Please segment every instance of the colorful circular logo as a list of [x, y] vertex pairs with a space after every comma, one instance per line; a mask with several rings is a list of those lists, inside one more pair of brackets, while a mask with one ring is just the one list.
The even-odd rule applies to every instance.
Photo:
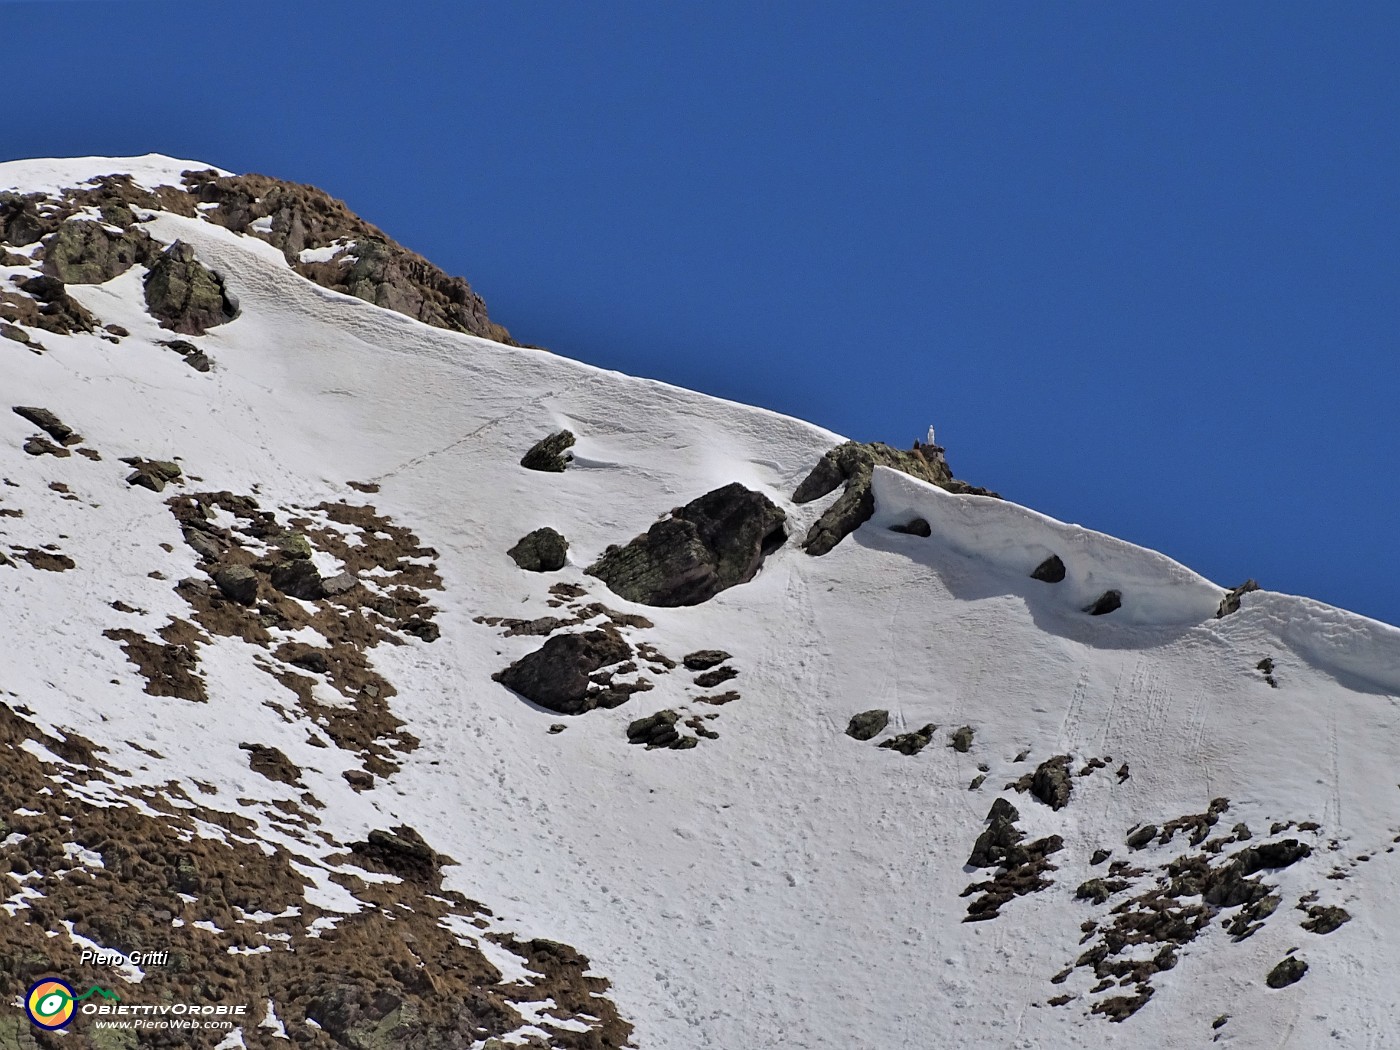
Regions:
[[62, 1029], [71, 1022], [75, 1009], [75, 992], [71, 986], [58, 978], [46, 978], [32, 985], [27, 992], [25, 1004], [30, 1020], [38, 1027], [48, 1030]]

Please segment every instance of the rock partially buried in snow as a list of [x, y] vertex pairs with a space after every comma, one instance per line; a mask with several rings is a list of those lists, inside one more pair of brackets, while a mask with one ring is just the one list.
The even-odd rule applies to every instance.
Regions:
[[682, 662], [687, 669], [694, 671], [705, 671], [715, 667], [731, 658], [731, 654], [721, 650], [699, 650], [684, 656]]
[[1270, 989], [1279, 989], [1294, 984], [1304, 976], [1308, 969], [1308, 965], [1305, 961], [1294, 956], [1289, 956], [1276, 965], [1267, 976], [1266, 983]]
[[889, 720], [889, 711], [882, 709], [872, 709], [852, 716], [845, 733], [856, 740], [867, 741], [874, 738], [887, 727]]
[[562, 714], [581, 714], [600, 705], [603, 688], [589, 677], [604, 667], [626, 661], [632, 654], [631, 646], [614, 630], [599, 629], [580, 633], [553, 636], [539, 649], [525, 656], [494, 676], [495, 680], [537, 704]]
[[735, 482], [701, 496], [655, 524], [623, 547], [612, 549], [585, 571], [601, 579], [612, 591], [629, 600], [658, 607], [690, 606], [705, 602], [723, 590], [751, 580], [765, 557], [785, 541], [785, 514], [766, 497]]
[[42, 407], [14, 406], [11, 411], [37, 426], [61, 445], [69, 446], [81, 443], [83, 438], [51, 411]]
[[927, 520], [921, 517], [917, 517], [906, 523], [889, 526], [890, 531], [925, 538], [931, 537], [932, 532], [931, 527]]
[[524, 535], [507, 553], [521, 569], [533, 572], [552, 572], [563, 568], [566, 562], [569, 545], [567, 539], [553, 528], [543, 527]]
[[1089, 606], [1084, 611], [1094, 616], [1099, 616], [1111, 613], [1122, 607], [1122, 593], [1117, 590], [1108, 590]]
[[880, 747], [894, 750], [906, 756], [914, 756], [927, 747], [937, 729], [935, 724], [929, 723], [919, 730], [898, 735], [880, 743]]
[[258, 578], [256, 573], [245, 565], [233, 565], [215, 569], [211, 576], [223, 595], [233, 601], [246, 606], [251, 606], [256, 601], [258, 588]]
[[1066, 568], [1061, 558], [1056, 555], [1051, 555], [1042, 562], [1031, 574], [1031, 578], [1042, 582], [1053, 583], [1062, 582], [1066, 577]]
[[544, 472], [564, 472], [573, 456], [566, 451], [575, 444], [575, 435], [567, 430], [562, 430], [539, 441], [527, 451], [520, 461], [522, 466], [528, 469]]

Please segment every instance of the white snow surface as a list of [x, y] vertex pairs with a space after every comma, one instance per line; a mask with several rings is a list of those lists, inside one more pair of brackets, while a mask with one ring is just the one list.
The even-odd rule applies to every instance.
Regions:
[[[0, 505], [26, 507], [24, 518], [0, 518], [0, 547], [58, 542], [79, 568], [56, 574], [0, 566], [0, 615], [11, 659], [0, 661], [0, 685], [49, 732], [88, 735], [139, 785], [199, 779], [218, 788], [211, 804], [299, 795], [250, 771], [240, 740], [276, 746], [302, 768], [325, 828], [346, 842], [402, 822], [420, 830], [436, 850], [459, 859], [444, 883], [490, 905], [501, 926], [566, 942], [586, 953], [646, 1050], [1165, 1047], [1386, 1047], [1400, 1045], [1400, 859], [1389, 850], [1400, 829], [1400, 630], [1305, 599], [1258, 591], [1232, 617], [1213, 618], [1224, 589], [1154, 552], [993, 499], [950, 494], [889, 470], [876, 470], [877, 516], [821, 559], [796, 543], [827, 502], [794, 506], [791, 491], [839, 436], [796, 419], [527, 350], [439, 330], [307, 282], [267, 243], [164, 212], [144, 227], [164, 242], [181, 238], [228, 281], [242, 314], [198, 340], [217, 368], [200, 375], [155, 341], [169, 337], [144, 310], [139, 271], [69, 292], [102, 320], [131, 330], [121, 344], [42, 333], [43, 356], [0, 342], [0, 385], [8, 404], [47, 406], [101, 450], [104, 462], [23, 455], [31, 424], [0, 411]], [[196, 569], [161, 495], [125, 486], [119, 456], [175, 457], [210, 490], [257, 491], [266, 505], [369, 501], [441, 552], [440, 641], [374, 650], [372, 661], [399, 690], [391, 707], [422, 742], [397, 775], [358, 795], [340, 777], [352, 756], [307, 745], [306, 732], [263, 705], [265, 682], [242, 644], [221, 642], [200, 651], [210, 703], [151, 697], [104, 628], [131, 626], [149, 633], [187, 608], [170, 587]], [[1108, 914], [1072, 897], [1099, 846], [1122, 858], [1128, 829], [1202, 811], [1217, 796], [1261, 838], [1272, 821], [1318, 821], [1313, 856], [1271, 876], [1284, 902], [1260, 932], [1236, 944], [1216, 922], [1154, 981], [1156, 996], [1121, 1025], [1087, 1013], [1085, 969], [1060, 986], [1048, 980], [1080, 955], [1081, 922]], [[594, 599], [655, 621], [643, 637], [674, 658], [701, 647], [731, 651], [742, 699], [719, 709], [718, 738], [683, 753], [627, 745], [628, 721], [687, 701], [682, 668], [620, 708], [567, 719], [524, 702], [489, 677], [541, 640], [502, 637], [473, 616], [545, 616], [548, 584], [582, 582]], [[751, 581], [692, 609], [634, 607], [580, 572], [610, 544], [627, 542], [669, 509], [733, 480], [759, 490], [788, 512], [791, 538]], [[995, 796], [1015, 802], [1028, 837], [1063, 836], [1050, 889], [1012, 900], [992, 922], [965, 923], [968, 854]], [[0, 163], [0, 187], [46, 190], [117, 170], [153, 186], [205, 164], [155, 157]], [[1131, 763], [1131, 777], [1077, 776], [1071, 804], [1056, 812], [1003, 786], [1057, 753]], [[933, 744], [913, 758], [844, 735], [851, 714], [886, 707], [894, 732], [937, 723]], [[570, 565], [547, 577], [521, 572], [503, 552], [526, 532], [550, 524], [570, 539]], [[535, 440], [565, 426], [579, 437], [565, 474], [526, 472], [518, 459]], [[1315, 888], [1354, 917], [1327, 937], [1299, 929], [1298, 896]], [[1263, 977], [1294, 947], [1311, 967], [1303, 981], [1275, 992]], [[1027, 575], [1051, 551], [1067, 563], [1064, 584], [1042, 584]], [[1082, 609], [1110, 586], [1124, 592], [1121, 611], [1091, 618]], [[306, 856], [329, 907], [354, 903]], [[915, 514], [931, 522], [928, 540], [887, 530]], [[949, 729], [975, 728], [971, 753], [946, 748]], [[346, 480], [378, 482], [372, 497], [349, 490]], [[67, 483], [77, 502], [46, 491], [48, 481]], [[1277, 689], [1254, 666], [1273, 657]], [[1045, 1004], [1061, 992], [1082, 997], [1062, 1008]], [[252, 812], [270, 842], [278, 829]], [[121, 615], [116, 598], [147, 612]]]

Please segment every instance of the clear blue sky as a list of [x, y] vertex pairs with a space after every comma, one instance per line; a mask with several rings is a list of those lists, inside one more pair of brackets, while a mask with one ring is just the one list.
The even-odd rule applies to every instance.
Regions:
[[467, 276], [514, 335], [567, 355], [799, 415], [857, 438], [907, 445], [933, 422], [958, 474], [1045, 512], [1160, 549], [1228, 586], [1248, 576], [1400, 624], [1397, 340], [1400, 336], [1400, 5], [1393, 3], [497, 3], [202, 3], [93, 1], [0, 4], [5, 51], [3, 157], [161, 152], [320, 185], [444, 268]]

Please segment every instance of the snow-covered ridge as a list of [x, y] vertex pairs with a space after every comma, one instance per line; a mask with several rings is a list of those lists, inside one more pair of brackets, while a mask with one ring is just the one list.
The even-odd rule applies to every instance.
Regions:
[[57, 194], [67, 189], [84, 185], [101, 176], [115, 174], [129, 174], [137, 185], [152, 191], [161, 186], [182, 187], [181, 173], [190, 170], [212, 169], [225, 176], [230, 173], [201, 162], [181, 160], [153, 153], [137, 157], [93, 157], [0, 161], [0, 191], [8, 190], [29, 193]]

